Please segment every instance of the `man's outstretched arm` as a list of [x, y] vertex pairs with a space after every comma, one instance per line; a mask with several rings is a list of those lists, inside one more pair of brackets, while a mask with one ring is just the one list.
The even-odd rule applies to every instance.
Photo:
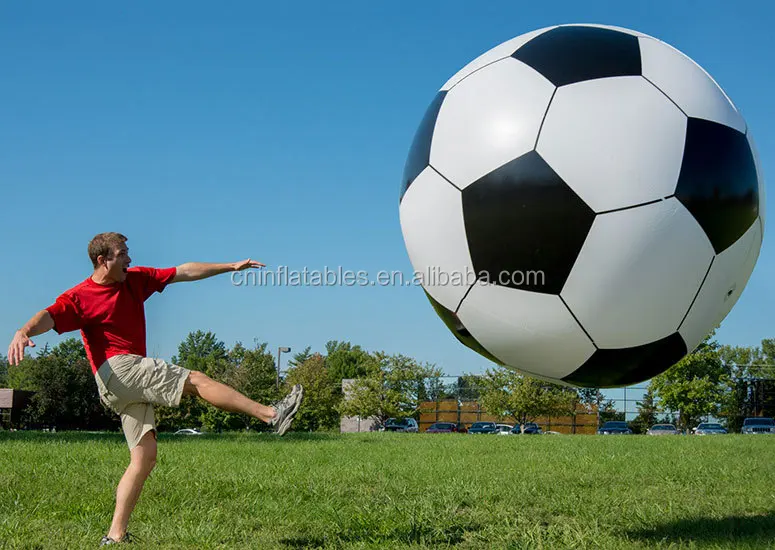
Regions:
[[251, 268], [260, 268], [265, 266], [265, 264], [249, 259], [238, 262], [230, 263], [202, 263], [196, 262], [184, 263], [176, 268], [176, 274], [171, 283], [200, 280], [220, 274], [233, 271], [240, 271]]
[[8, 350], [8, 362], [12, 365], [18, 365], [24, 357], [24, 351], [25, 347], [36, 347], [30, 338], [44, 333], [54, 328], [55, 324], [53, 319], [47, 310], [42, 310], [37, 313], [21, 328], [17, 330], [11, 343]]

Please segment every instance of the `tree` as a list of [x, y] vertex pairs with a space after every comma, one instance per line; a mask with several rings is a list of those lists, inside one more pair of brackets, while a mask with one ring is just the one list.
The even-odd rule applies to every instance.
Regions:
[[[227, 349], [224, 343], [218, 339], [214, 333], [198, 330], [188, 334], [185, 340], [178, 345], [178, 355], [172, 357], [171, 362], [192, 371], [199, 371], [219, 381], [223, 381], [227, 374], [228, 368], [228, 358]], [[208, 405], [203, 401], [191, 395], [182, 397], [178, 407], [156, 407], [157, 426], [161, 430], [174, 430], [186, 427], [203, 427]], [[211, 427], [218, 424], [212, 416], [208, 422]]]
[[598, 421], [598, 425], [601, 426], [606, 422], [611, 421], [626, 421], [626, 414], [617, 410], [615, 403], [612, 399], [602, 402], [599, 408]]
[[46, 346], [34, 359], [26, 358], [15, 370], [25, 369], [15, 381], [26, 387], [14, 389], [27, 389], [35, 391], [28, 406], [22, 414], [22, 423], [32, 426], [46, 426], [58, 429], [113, 429], [118, 427], [118, 417], [104, 405], [100, 400], [91, 366], [87, 358], [82, 342], [74, 338], [68, 338], [50, 350]]
[[425, 388], [426, 400], [431, 401], [438, 401], [455, 398], [456, 383], [453, 383], [449, 385], [444, 384], [442, 376], [429, 378], [425, 383]]
[[330, 429], [336, 428], [339, 424], [339, 416], [337, 407], [341, 398], [338, 386], [331, 381], [327, 370], [325, 358], [318, 353], [309, 355], [305, 360], [288, 370], [286, 381], [286, 386], [291, 387], [295, 384], [302, 384], [304, 388], [304, 399], [296, 415], [294, 422], [295, 429], [302, 431], [310, 431]]
[[[585, 400], [588, 400], [588, 396], [580, 392], [578, 388], [573, 388], [562, 386], [558, 386], [558, 391], [562, 394], [567, 405], [567, 412], [571, 418], [571, 425], [572, 433], [575, 434], [577, 425], [577, 414], [580, 412], [588, 412], [589, 408]], [[578, 405], [582, 405], [581, 411]]]
[[479, 399], [481, 392], [481, 386], [480, 377], [476, 375], [465, 374], [457, 378], [455, 391], [457, 398], [461, 401], [476, 401]]
[[661, 404], [661, 409], [678, 412], [679, 429], [689, 430], [700, 418], [717, 413], [729, 382], [729, 376], [720, 356], [718, 343], [712, 339], [712, 333], [696, 349], [666, 371], [653, 378], [650, 385]]
[[334, 383], [341, 384], [342, 379], [352, 379], [366, 376], [370, 370], [374, 368], [374, 358], [366, 351], [359, 346], [346, 341], [342, 342], [333, 340], [326, 343], [326, 362], [329, 375]]
[[[268, 351], [268, 343], [264, 342], [256, 345], [254, 349], [246, 349], [239, 343], [233, 348], [229, 354], [230, 361], [233, 367], [232, 374], [225, 382], [254, 401], [268, 405], [280, 399], [280, 393], [276, 385], [276, 363], [272, 352]], [[243, 427], [263, 431], [269, 430], [269, 426], [265, 423], [243, 414], [237, 414], [236, 418]]]
[[[33, 356], [25, 354], [18, 365], [9, 365], [7, 369], [7, 376], [6, 383], [8, 388], [27, 391], [38, 391], [38, 383], [32, 375], [37, 359]], [[40, 356], [50, 353], [50, 349], [47, 343], [40, 350], [37, 355]]]
[[420, 403], [428, 400], [428, 389], [425, 381], [436, 380], [442, 375], [442, 371], [433, 365], [419, 362], [413, 358], [400, 354], [389, 355], [383, 352], [376, 352], [374, 356], [379, 369], [386, 373], [385, 382], [388, 388], [396, 392], [400, 397], [399, 407], [404, 413], [413, 414], [418, 410]]
[[600, 427], [603, 421], [601, 417], [601, 405], [604, 399], [603, 393], [597, 388], [578, 388], [577, 391], [579, 395], [579, 401], [584, 407], [587, 413], [595, 413], [597, 417], [597, 426]]
[[721, 346], [718, 350], [726, 371], [730, 378], [719, 411], [718, 415], [726, 419], [727, 427], [733, 431], [739, 431], [744, 417], [758, 415], [771, 416], [775, 414], [775, 340], [763, 339], [761, 347], [729, 346]]
[[579, 395], [579, 402], [584, 405], [586, 410], [589, 412], [595, 411], [603, 400], [604, 396], [598, 388], [578, 388], [577, 391]]
[[226, 359], [228, 354], [227, 348], [223, 342], [217, 339], [216, 335], [212, 331], [205, 332], [198, 330], [188, 334], [185, 340], [179, 344], [178, 351], [178, 355], [172, 357], [172, 363], [180, 365], [191, 370], [198, 370], [204, 372], [207, 370], [206, 358], [217, 359]]
[[399, 406], [400, 397], [386, 387], [385, 382], [385, 372], [379, 371], [368, 376], [352, 380], [351, 384], [343, 388], [344, 396], [339, 406], [339, 413], [344, 416], [357, 416], [363, 418], [375, 418], [379, 425], [383, 425], [388, 418], [400, 416], [402, 412]]
[[289, 367], [295, 367], [302, 364], [313, 356], [313, 354], [311, 351], [311, 346], [307, 346], [302, 352], [298, 352], [294, 354], [292, 358], [288, 362]]
[[562, 388], [558, 385], [545, 382], [533, 377], [522, 375], [511, 369], [500, 367], [496, 367], [487, 370], [481, 380], [482, 385], [481, 404], [486, 411], [500, 418], [511, 418], [517, 423], [522, 425], [539, 417], [568, 412], [570, 405], [571, 397], [566, 388]]
[[659, 409], [656, 403], [653, 389], [649, 387], [644, 395], [643, 400], [636, 403], [638, 410], [638, 415], [629, 423], [634, 433], [644, 433], [653, 425], [657, 422], [657, 414]]
[[6, 387], [8, 380], [8, 362], [5, 356], [0, 353], [0, 387]]
[[371, 360], [364, 362], [368, 369], [367, 374], [355, 380], [348, 390], [346, 398], [342, 400], [339, 409], [342, 414], [348, 416], [374, 417], [382, 424], [391, 417], [416, 415], [421, 401], [427, 397], [424, 383], [424, 379], [441, 377], [441, 371], [433, 365], [419, 362], [412, 358], [400, 354], [390, 355], [383, 352], [377, 352], [371, 355]]

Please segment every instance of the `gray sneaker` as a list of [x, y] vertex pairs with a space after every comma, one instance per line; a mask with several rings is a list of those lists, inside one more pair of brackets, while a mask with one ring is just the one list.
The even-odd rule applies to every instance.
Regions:
[[101, 541], [100, 546], [103, 546], [117, 544], [123, 544], [127, 543], [140, 542], [140, 539], [128, 532], [120, 540], [116, 540], [109, 537], [107, 535], [102, 537]]
[[270, 422], [270, 426], [274, 427], [276, 433], [280, 436], [284, 435], [289, 428], [298, 410], [303, 398], [303, 387], [297, 383], [287, 396], [273, 405], [277, 414]]

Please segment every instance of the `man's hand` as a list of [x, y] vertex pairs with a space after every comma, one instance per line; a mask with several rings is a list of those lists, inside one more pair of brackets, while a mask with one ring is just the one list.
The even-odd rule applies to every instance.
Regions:
[[8, 349], [8, 362], [12, 365], [18, 365], [24, 358], [24, 351], [26, 347], [36, 347], [33, 342], [22, 330], [18, 330], [15, 334], [13, 339]]
[[54, 328], [55, 324], [53, 319], [47, 310], [44, 309], [35, 314], [21, 329], [17, 330], [11, 343], [8, 349], [8, 362], [12, 365], [18, 365], [24, 358], [24, 351], [26, 347], [36, 347], [30, 337], [42, 334]]
[[240, 271], [251, 268], [258, 268], [265, 267], [265, 264], [249, 259], [239, 262], [235, 262], [233, 265], [233, 271]]

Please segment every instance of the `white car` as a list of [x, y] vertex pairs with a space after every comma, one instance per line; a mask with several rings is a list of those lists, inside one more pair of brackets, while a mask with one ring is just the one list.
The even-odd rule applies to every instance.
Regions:
[[185, 429], [181, 429], [175, 432], [174, 435], [202, 435], [203, 433], [196, 429], [187, 428]]
[[496, 424], [497, 431], [495, 433], [498, 435], [511, 435], [511, 431], [513, 428], [513, 426], [505, 424]]
[[680, 433], [673, 424], [656, 424], [651, 427], [646, 433], [651, 436], [670, 435], [680, 435]]

